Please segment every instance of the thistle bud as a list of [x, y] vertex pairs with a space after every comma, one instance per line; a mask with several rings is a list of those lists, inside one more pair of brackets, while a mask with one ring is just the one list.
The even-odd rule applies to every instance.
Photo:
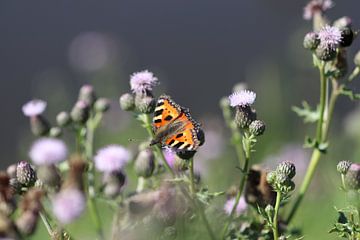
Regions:
[[50, 130], [49, 135], [50, 137], [57, 138], [61, 136], [62, 134], [62, 129], [58, 127], [52, 127]]
[[345, 176], [345, 183], [346, 187], [350, 189], [357, 190], [360, 188], [360, 164], [358, 163], [352, 163], [347, 172]]
[[81, 87], [79, 93], [79, 100], [84, 101], [90, 106], [92, 106], [96, 100], [96, 97], [95, 92], [93, 86], [87, 84]]
[[94, 107], [95, 107], [95, 111], [102, 113], [103, 113], [109, 110], [110, 106], [110, 101], [108, 99], [104, 98], [100, 98], [96, 100]]
[[64, 127], [70, 124], [71, 120], [70, 114], [67, 112], [63, 111], [61, 112], [57, 115], [56, 120], [57, 124], [61, 127]]
[[290, 179], [289, 178], [286, 174], [279, 172], [276, 173], [276, 178], [275, 182], [278, 184], [282, 185], [286, 185], [287, 183], [287, 181], [288, 183]]
[[295, 165], [291, 162], [287, 161], [283, 161], [285, 162], [280, 163], [277, 168], [276, 171], [278, 173], [286, 175], [289, 179], [291, 179], [295, 176], [296, 172], [296, 170]]
[[270, 171], [272, 172], [267, 173], [266, 178], [267, 182], [271, 185], [273, 185], [275, 183], [276, 179], [276, 172], [274, 171]]
[[60, 186], [61, 178], [58, 169], [54, 166], [56, 165], [40, 165], [37, 172], [37, 176], [42, 183], [51, 187], [55, 187], [56, 188]]
[[144, 177], [146, 178], [152, 176], [155, 166], [154, 160], [154, 156], [153, 152], [149, 149], [146, 149], [142, 151], [141, 150], [137, 157], [135, 161], [135, 171], [138, 176]]
[[34, 185], [34, 184], [37, 179], [35, 170], [32, 167], [29, 163], [25, 161], [22, 161], [17, 164], [16, 176], [17, 180], [17, 181], [26, 187], [30, 187]]
[[310, 32], [306, 34], [304, 38], [303, 45], [305, 49], [314, 50], [317, 48], [320, 42], [319, 37], [318, 39], [318, 34], [317, 34], [314, 32]]
[[155, 99], [151, 96], [141, 95], [136, 95], [135, 100], [135, 105], [137, 109], [139, 112], [148, 114], [153, 112], [155, 108], [156, 103]]
[[230, 108], [230, 102], [228, 97], [222, 97], [220, 100], [220, 107], [223, 108]]
[[275, 211], [273, 206], [269, 204], [265, 207], [265, 211], [269, 218], [272, 219], [274, 215]]
[[255, 136], [259, 136], [263, 134], [265, 130], [265, 123], [263, 121], [259, 120], [254, 120], [249, 126], [249, 130], [251, 134], [253, 134]]
[[119, 100], [120, 106], [121, 109], [125, 111], [130, 111], [134, 110], [135, 106], [135, 100], [133, 95], [129, 93], [126, 93], [122, 95]]
[[103, 191], [105, 195], [106, 196], [110, 198], [114, 198], [118, 196], [121, 192], [126, 181], [126, 177], [121, 171], [119, 172], [105, 173], [102, 180], [104, 185]]
[[50, 125], [48, 121], [42, 115], [38, 115], [36, 116], [32, 116], [30, 119], [30, 125], [32, 133], [36, 136], [43, 136], [47, 135], [50, 129]]
[[35, 230], [37, 225], [38, 215], [31, 211], [27, 211], [23, 213], [22, 214], [16, 221], [16, 225], [18, 229], [21, 233], [25, 235], [29, 235], [33, 234]]
[[240, 106], [236, 107], [235, 122], [238, 127], [243, 128], [247, 128], [256, 118], [256, 113], [250, 106], [246, 105], [244, 106]]
[[354, 63], [359, 69], [360, 67], [360, 51], [358, 51], [355, 56], [354, 59]]
[[341, 37], [342, 37], [340, 41], [340, 46], [343, 47], [347, 47], [351, 45], [353, 41], [354, 37], [354, 34], [351, 28], [347, 27], [346, 27], [342, 29], [341, 30]]
[[336, 54], [336, 49], [334, 48], [323, 46], [319, 46], [315, 51], [317, 58], [323, 61], [330, 61], [334, 59], [335, 59], [337, 52]]
[[338, 29], [351, 28], [352, 26], [352, 22], [351, 18], [350, 18], [346, 16], [340, 18], [335, 21], [334, 20], [333, 26], [337, 27]]
[[342, 160], [344, 161], [340, 161], [337, 165], [337, 171], [341, 174], [346, 174], [352, 163], [350, 161]]
[[71, 119], [75, 122], [80, 123], [84, 123], [88, 120], [89, 116], [89, 106], [86, 101], [79, 100], [74, 106], [70, 113]]

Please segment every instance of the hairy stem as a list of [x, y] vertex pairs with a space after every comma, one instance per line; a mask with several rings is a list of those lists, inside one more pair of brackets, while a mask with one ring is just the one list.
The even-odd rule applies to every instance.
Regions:
[[279, 190], [277, 193], [276, 200], [275, 209], [273, 220], [273, 236], [274, 240], [278, 240], [279, 236], [278, 227], [278, 214], [280, 206], [281, 200], [281, 193]]

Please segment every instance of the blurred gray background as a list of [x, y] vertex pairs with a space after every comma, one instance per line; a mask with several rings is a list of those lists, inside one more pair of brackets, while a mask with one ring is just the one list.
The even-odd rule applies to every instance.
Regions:
[[[24, 135], [29, 135], [28, 120], [22, 115], [21, 106], [31, 98], [40, 98], [48, 101], [47, 117], [53, 122], [58, 111], [71, 108], [71, 104], [75, 101], [78, 88], [86, 82], [95, 85], [99, 94], [117, 101], [118, 97], [129, 89], [128, 81], [130, 73], [147, 69], [154, 72], [162, 84], [157, 93], [167, 91], [177, 102], [191, 108], [193, 116], [219, 115], [218, 101], [222, 96], [230, 94], [232, 86], [238, 82], [247, 82], [250, 88], [258, 93], [258, 110], [273, 129], [281, 129], [282, 124], [288, 124], [284, 134], [279, 133], [278, 138], [286, 139], [297, 135], [291, 129], [303, 124], [290, 109], [292, 105], [298, 104], [305, 98], [315, 102], [318, 90], [317, 71], [311, 68], [311, 55], [302, 48], [303, 35], [311, 29], [311, 22], [302, 20], [302, 10], [307, 1], [243, 0], [216, 1], [212, 0], [182, 1], [175, 0], [105, 1], [12, 1], [0, 1], [0, 72], [1, 86], [0, 101], [2, 109], [0, 132], [2, 167], [8, 162], [13, 162], [27, 156], [18, 149], [27, 148], [30, 141], [22, 140]], [[356, 0], [337, 0], [335, 8], [328, 11], [329, 18], [335, 19], [344, 15], [352, 16], [355, 26], [360, 26], [360, 2]], [[354, 104], [344, 100], [337, 106], [340, 113], [348, 111]], [[360, 48], [358, 38], [349, 54], [351, 60], [356, 49]], [[299, 136], [305, 136], [303, 131]]]

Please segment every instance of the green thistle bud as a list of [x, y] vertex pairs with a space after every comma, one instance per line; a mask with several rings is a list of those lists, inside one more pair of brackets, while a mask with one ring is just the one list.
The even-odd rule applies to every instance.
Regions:
[[120, 106], [121, 109], [125, 111], [130, 111], [134, 110], [135, 106], [135, 100], [133, 95], [129, 93], [126, 93], [122, 95], [119, 100]]
[[282, 185], [286, 185], [289, 181], [290, 180], [288, 176], [286, 174], [279, 172], [276, 173], [276, 178], [275, 182], [278, 184]]
[[134, 166], [136, 174], [139, 176], [147, 178], [151, 176], [154, 170], [155, 166], [154, 160], [154, 156], [153, 152], [149, 149], [145, 149], [145, 150], [139, 152], [139, 153], [135, 161], [135, 166]]
[[351, 28], [347, 27], [346, 27], [342, 29], [341, 30], [341, 37], [342, 37], [340, 42], [340, 46], [343, 47], [347, 47], [351, 45], [353, 41], [354, 37], [354, 34]]
[[49, 132], [50, 137], [58, 138], [59, 137], [62, 135], [62, 129], [58, 127], [52, 127], [50, 130], [50, 134]]
[[79, 100], [74, 106], [70, 113], [71, 119], [75, 122], [84, 124], [88, 119], [89, 117], [89, 106], [86, 101]]
[[273, 206], [269, 204], [265, 207], [265, 211], [268, 217], [271, 219], [273, 218], [275, 211]]
[[135, 105], [137, 109], [140, 113], [144, 113], [148, 114], [153, 112], [155, 108], [156, 103], [155, 99], [151, 96], [141, 95], [137, 95], [135, 98]]
[[259, 136], [263, 134], [265, 130], [265, 123], [263, 121], [259, 120], [254, 120], [249, 126], [249, 130], [251, 134], [253, 134], [255, 136]]
[[40, 165], [37, 171], [37, 176], [38, 178], [42, 183], [51, 187], [55, 187], [56, 188], [60, 186], [61, 178], [59, 171], [54, 165], [42, 165], [41, 167]]
[[318, 59], [325, 61], [331, 61], [335, 59], [337, 53], [335, 48], [327, 47], [321, 47], [319, 46], [315, 51], [315, 53]]
[[278, 173], [286, 175], [289, 179], [291, 179], [295, 176], [296, 172], [296, 170], [295, 165], [291, 162], [287, 161], [283, 161], [285, 162], [280, 163], [277, 168], [276, 171]]
[[352, 163], [350, 161], [342, 160], [344, 161], [340, 161], [337, 165], [337, 171], [342, 174], [346, 174]]
[[95, 107], [95, 111], [102, 113], [103, 113], [109, 110], [110, 106], [110, 101], [108, 99], [104, 98], [100, 98], [96, 100], [94, 107]]
[[354, 59], [354, 63], [356, 66], [360, 68], [360, 51], [358, 51], [355, 56]]
[[96, 95], [93, 86], [87, 84], [81, 87], [79, 92], [79, 96], [78, 100], [83, 101], [84, 101], [90, 106], [92, 106], [96, 100]]
[[70, 124], [71, 120], [70, 114], [67, 112], [63, 111], [61, 112], [56, 116], [56, 120], [57, 124], [61, 127], [64, 127]]
[[318, 39], [318, 34], [317, 34], [314, 32], [310, 32], [306, 34], [304, 38], [303, 45], [305, 49], [314, 50], [317, 48], [320, 42], [319, 37]]
[[50, 129], [50, 125], [48, 121], [41, 115], [36, 115], [38, 116], [32, 116], [30, 119], [30, 124], [32, 133], [36, 136], [43, 136], [47, 135]]
[[116, 198], [121, 192], [126, 181], [126, 176], [121, 172], [111, 172], [113, 173], [108, 173], [103, 176], [103, 181], [102, 179], [103, 185], [103, 191], [105, 195], [106, 196], [110, 198]]
[[267, 182], [271, 185], [273, 185], [275, 183], [276, 179], [276, 172], [274, 171], [270, 171], [272, 172], [267, 173], [266, 178]]
[[333, 26], [338, 28], [339, 29], [350, 28], [352, 27], [352, 21], [349, 17], [345, 16], [340, 18], [335, 21], [334, 20]]
[[352, 163], [347, 172], [345, 176], [345, 183], [346, 187], [350, 189], [357, 190], [360, 188], [360, 164], [356, 163]]
[[16, 175], [16, 177], [19, 183], [26, 187], [30, 187], [33, 186], [36, 180], [37, 179], [35, 170], [32, 167], [29, 163], [25, 161], [22, 161], [17, 164]]
[[247, 106], [240, 106], [236, 107], [235, 122], [238, 127], [243, 128], [247, 128], [256, 118], [256, 113], [250, 106], [246, 105]]

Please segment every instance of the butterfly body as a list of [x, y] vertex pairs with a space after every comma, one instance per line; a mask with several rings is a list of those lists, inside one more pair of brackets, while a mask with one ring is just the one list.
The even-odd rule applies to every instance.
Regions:
[[195, 151], [200, 144], [200, 140], [198, 138], [198, 134], [200, 130], [200, 126], [190, 115], [188, 109], [184, 108], [172, 101], [170, 97], [166, 95], [162, 95], [158, 100], [155, 110], [154, 114], [153, 123], [154, 138], [151, 143], [151, 145], [158, 144], [171, 148], [178, 151]]

